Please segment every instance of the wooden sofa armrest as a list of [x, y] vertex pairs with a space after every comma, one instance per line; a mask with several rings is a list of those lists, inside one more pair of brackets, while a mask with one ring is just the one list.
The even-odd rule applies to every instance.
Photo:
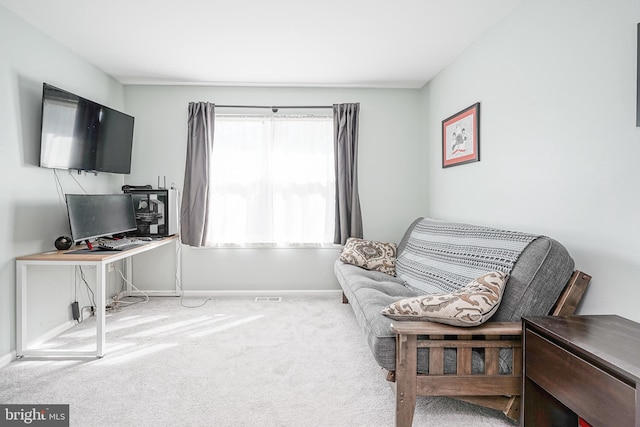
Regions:
[[[444, 375], [445, 369], [444, 348], [456, 349], [457, 375], [472, 375], [472, 349], [484, 349], [485, 370], [484, 375], [500, 375], [500, 365], [499, 358], [501, 349], [513, 349], [513, 363], [511, 376], [520, 376], [522, 356], [522, 322], [488, 322], [476, 327], [461, 327], [431, 322], [409, 321], [397, 321], [392, 323], [391, 328], [396, 334], [397, 356], [397, 371], [410, 360], [410, 371], [415, 372], [417, 365], [416, 349], [421, 347], [430, 349], [428, 376]], [[394, 380], [393, 373], [388, 379]]]
[[[391, 328], [396, 334], [396, 371], [388, 373], [387, 380], [395, 383], [397, 398], [397, 426], [411, 426], [416, 395], [427, 395], [450, 396], [462, 400], [501, 410], [510, 418], [517, 419], [521, 386], [522, 358], [522, 322], [488, 322], [476, 327], [461, 327], [431, 322], [409, 321], [392, 321]], [[418, 373], [417, 352], [419, 348], [429, 348], [428, 372]], [[446, 373], [445, 364], [445, 352], [447, 348], [456, 350], [455, 357], [456, 373]], [[501, 372], [500, 353], [502, 349], [511, 350], [512, 360], [509, 372]], [[473, 368], [473, 350], [482, 349], [484, 364], [483, 372], [475, 372]]]
[[[503, 411], [507, 417], [515, 420], [519, 418], [519, 404], [522, 387], [522, 322], [489, 322], [477, 327], [459, 327], [431, 322], [409, 321], [393, 321], [390, 328], [396, 333], [396, 370], [388, 373], [387, 379], [396, 385], [396, 427], [411, 426], [417, 395], [436, 396], [447, 396]], [[556, 316], [566, 316], [574, 313], [592, 276], [576, 269], [563, 290], [550, 314]], [[455, 349], [456, 373], [445, 373], [445, 349]], [[472, 361], [474, 349], [484, 354], [484, 372], [474, 372]], [[501, 365], [500, 356], [503, 349], [511, 352], [512, 358], [510, 372], [505, 372]], [[428, 349], [428, 364], [426, 373], [424, 365], [418, 373], [418, 349]]]
[[414, 321], [395, 321], [391, 323], [391, 328], [396, 334], [409, 335], [444, 335], [467, 336], [488, 336], [511, 335], [522, 335], [522, 322], [488, 322], [476, 327], [465, 327], [455, 326], [425, 321], [426, 322]]
[[[396, 333], [397, 371], [406, 368], [415, 375], [417, 364], [417, 348], [429, 348], [429, 371], [423, 375], [433, 376], [445, 374], [445, 367], [444, 348], [456, 349], [457, 375], [474, 375], [472, 365], [472, 349], [484, 349], [485, 370], [483, 375], [500, 375], [500, 349], [513, 349], [513, 364], [511, 373], [512, 377], [519, 377], [521, 369], [522, 353], [522, 322], [489, 322], [476, 327], [461, 327], [431, 322], [399, 321], [392, 323], [391, 328]], [[512, 393], [518, 390], [519, 386], [510, 388]], [[393, 373], [388, 379], [394, 380]]]
[[[447, 396], [503, 411], [509, 418], [518, 419], [519, 398], [522, 381], [522, 322], [489, 322], [473, 327], [454, 326], [424, 321], [394, 321], [390, 327], [396, 334], [396, 371], [388, 373], [387, 380], [395, 383], [397, 396], [396, 407], [396, 426], [412, 426], [416, 395], [437, 396]], [[428, 372], [418, 373], [417, 348], [429, 348]], [[456, 373], [445, 373], [445, 348], [452, 348], [456, 350], [455, 359]], [[510, 372], [501, 372], [500, 349], [509, 349], [512, 353], [512, 360]], [[473, 372], [473, 349], [483, 349], [484, 368], [483, 372]]]

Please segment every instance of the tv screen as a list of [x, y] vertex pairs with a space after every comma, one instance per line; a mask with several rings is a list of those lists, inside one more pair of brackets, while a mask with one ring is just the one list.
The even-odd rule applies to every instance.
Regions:
[[134, 121], [133, 117], [48, 84], [43, 83], [41, 137], [41, 147], [40, 166], [50, 168], [130, 174]]
[[137, 229], [136, 218], [131, 194], [107, 194], [99, 195], [77, 194], [67, 194], [65, 195], [72, 239], [76, 242], [94, 239], [99, 237], [116, 235]]

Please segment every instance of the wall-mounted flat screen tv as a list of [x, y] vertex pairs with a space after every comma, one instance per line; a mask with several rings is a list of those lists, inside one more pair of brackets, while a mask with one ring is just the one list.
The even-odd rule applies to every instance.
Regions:
[[48, 84], [43, 83], [41, 133], [41, 146], [40, 167], [97, 172], [104, 172], [130, 174], [134, 124], [133, 117]]

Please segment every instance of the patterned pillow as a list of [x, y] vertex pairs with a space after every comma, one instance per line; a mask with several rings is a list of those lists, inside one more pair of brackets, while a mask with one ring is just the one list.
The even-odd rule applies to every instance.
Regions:
[[352, 264], [365, 269], [379, 271], [394, 276], [396, 275], [395, 269], [395, 265], [397, 250], [397, 245], [394, 243], [387, 243], [372, 241], [356, 238], [349, 238], [346, 242], [340, 256], [340, 260], [345, 263]]
[[382, 314], [396, 320], [432, 321], [451, 325], [468, 327], [480, 325], [489, 319], [497, 310], [501, 301], [504, 287], [509, 275], [495, 271], [486, 274], [478, 278], [453, 293], [440, 293], [407, 298], [396, 302], [384, 308]]

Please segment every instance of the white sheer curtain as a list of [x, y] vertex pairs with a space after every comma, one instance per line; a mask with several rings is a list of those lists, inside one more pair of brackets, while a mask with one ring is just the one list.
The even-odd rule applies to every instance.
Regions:
[[214, 246], [316, 246], [332, 244], [334, 235], [335, 195], [335, 182], [332, 116], [232, 115], [216, 115], [215, 142], [211, 171], [211, 206], [207, 245]]

